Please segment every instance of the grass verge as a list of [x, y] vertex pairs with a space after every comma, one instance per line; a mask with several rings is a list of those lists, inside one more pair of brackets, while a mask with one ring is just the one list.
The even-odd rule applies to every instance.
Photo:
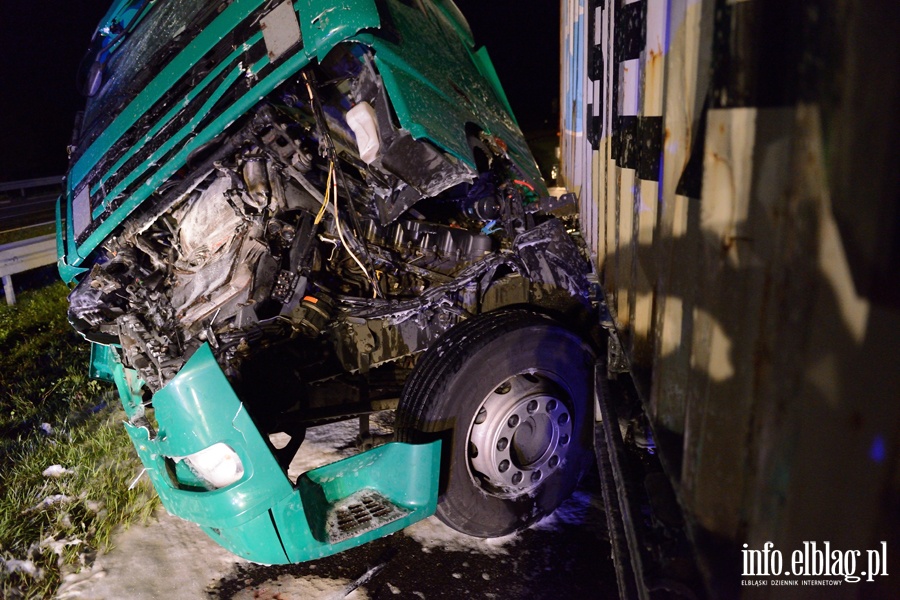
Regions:
[[146, 479], [128, 489], [142, 467], [121, 424], [124, 418], [111, 386], [87, 378], [89, 345], [72, 330], [65, 317], [67, 288], [60, 282], [22, 294], [17, 306], [0, 306], [0, 502], [0, 598], [52, 598], [63, 576], [89, 564], [98, 550], [107, 549], [113, 528], [146, 519], [159, 503]]
[[0, 231], [0, 245], [33, 238], [55, 232], [56, 227], [55, 223], [46, 223], [37, 225], [24, 227], [5, 231]]

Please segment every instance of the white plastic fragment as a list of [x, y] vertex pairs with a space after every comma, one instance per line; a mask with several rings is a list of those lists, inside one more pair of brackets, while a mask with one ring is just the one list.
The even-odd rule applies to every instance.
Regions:
[[385, 567], [387, 563], [383, 562], [371, 568], [356, 580], [352, 582], [337, 592], [332, 596], [332, 600], [342, 600], [350, 596], [355, 591], [367, 583], [379, 572]]
[[363, 101], [352, 107], [346, 114], [346, 119], [356, 138], [360, 157], [366, 164], [371, 164], [378, 156], [381, 143], [374, 108], [367, 102]]
[[137, 484], [140, 479], [144, 474], [146, 472], [146, 468], [142, 468], [140, 472], [130, 484], [128, 488], [128, 490], [132, 490]]

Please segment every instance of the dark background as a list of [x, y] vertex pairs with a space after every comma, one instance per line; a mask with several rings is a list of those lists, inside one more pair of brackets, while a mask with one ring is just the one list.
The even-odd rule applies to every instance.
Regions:
[[[0, 0], [0, 182], [63, 174], [67, 165], [66, 148], [70, 141], [74, 116], [84, 102], [75, 87], [76, 72], [96, 26], [111, 4], [111, 0], [69, 0], [65, 3], [21, 0]], [[469, 21], [478, 44], [487, 46], [522, 129], [530, 136], [555, 134], [557, 126], [557, 102], [559, 79], [559, 2], [555, 0], [458, 0], [457, 4]]]

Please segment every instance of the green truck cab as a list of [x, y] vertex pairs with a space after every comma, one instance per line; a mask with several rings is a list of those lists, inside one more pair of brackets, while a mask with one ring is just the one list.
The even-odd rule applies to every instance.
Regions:
[[[72, 286], [68, 319], [92, 345], [91, 374], [115, 382], [128, 418], [126, 428], [167, 511], [197, 523], [219, 544], [252, 561], [274, 564], [311, 560], [389, 534], [432, 514], [463, 533], [489, 538], [522, 529], [552, 511], [568, 496], [591, 460], [593, 344], [578, 324], [590, 307], [590, 268], [566, 210], [566, 202], [549, 196], [485, 51], [477, 49], [466, 21], [450, 0], [225, 0], [119, 0], [98, 27], [80, 76], [88, 103], [76, 126], [64, 196], [57, 209], [59, 272]], [[395, 410], [394, 438], [349, 458], [290, 478], [287, 470], [310, 426]]]

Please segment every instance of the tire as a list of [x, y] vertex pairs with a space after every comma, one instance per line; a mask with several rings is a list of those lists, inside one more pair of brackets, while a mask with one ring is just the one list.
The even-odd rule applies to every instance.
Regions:
[[594, 355], [589, 345], [578, 336], [544, 315], [521, 309], [506, 309], [473, 317], [450, 330], [422, 357], [403, 389], [397, 412], [396, 439], [411, 442], [443, 438], [443, 478], [436, 516], [453, 529], [476, 537], [496, 537], [519, 531], [554, 511], [572, 492], [592, 459], [592, 379]]

